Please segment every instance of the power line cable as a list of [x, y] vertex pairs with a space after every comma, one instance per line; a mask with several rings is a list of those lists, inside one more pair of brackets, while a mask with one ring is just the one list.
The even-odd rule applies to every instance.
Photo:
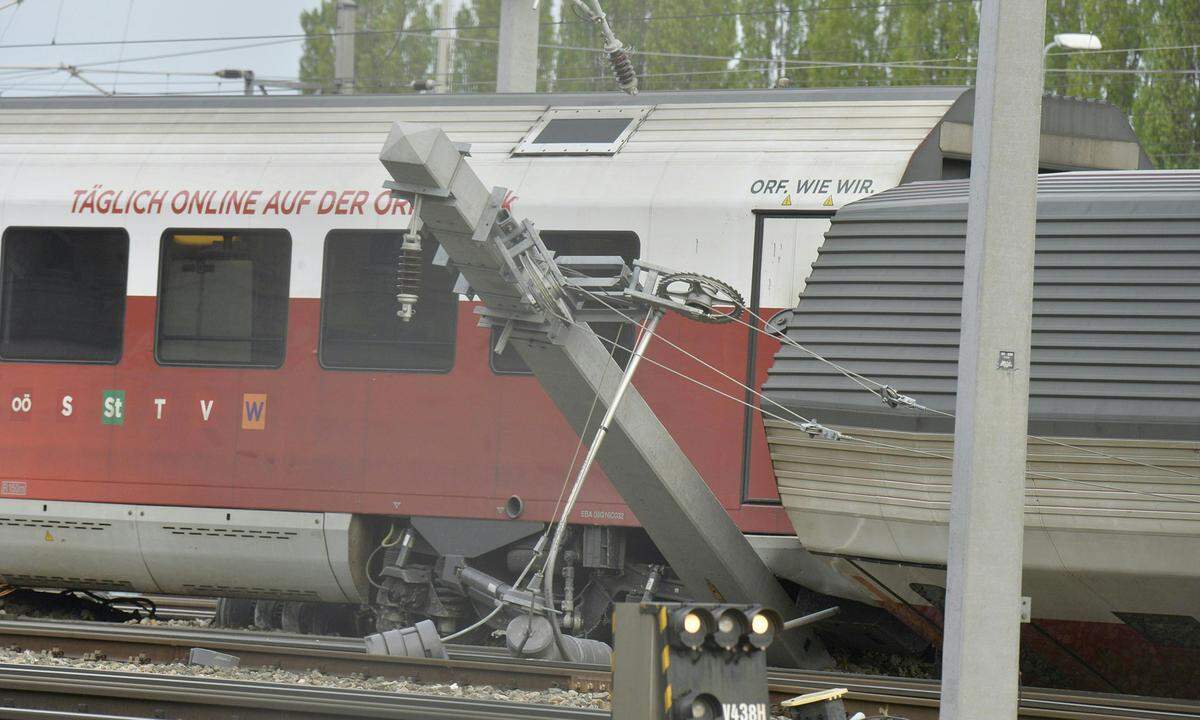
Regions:
[[1094, 50], [1082, 50], [1066, 49], [1053, 51], [1048, 54], [1051, 57], [1059, 55], [1067, 56], [1079, 54], [1092, 55], [1097, 55], [1119, 53], [1160, 51], [1177, 50], [1193, 50], [1200, 49], [1200, 44], [1192, 44], [1190, 45], [1156, 46], [1113, 48]]
[[[1025, 476], [1042, 478], [1121, 493], [1145, 496], [1179, 502], [1200, 504], [1200, 497], [1173, 495], [1120, 487], [1109, 484], [1075, 479], [1038, 471], [1033, 471], [1026, 469]], [[812, 428], [800, 423], [754, 405], [651, 358], [643, 356], [643, 360], [663, 369], [670, 373], [741, 405], [751, 408], [766, 416], [795, 428], [807, 434], [812, 434]], [[838, 432], [838, 439], [829, 442], [855, 442], [870, 446], [933, 457], [952, 462], [953, 456], [913, 447], [888, 443]], [[612, 345], [616, 342], [601, 336], [584, 323], [574, 323], [579, 326], [586, 329], [604, 344]], [[739, 382], [742, 388], [755, 392], [751, 387]], [[655, 333], [660, 340], [665, 340], [662, 334]], [[622, 345], [622, 349], [629, 349]]]
[[[331, 32], [310, 34], [302, 33], [188, 37], [160, 38], [145, 38], [130, 40], [111, 40], [77, 41], [61, 43], [27, 43], [0, 45], [0, 50], [23, 48], [122, 45], [199, 42], [211, 42], [243, 40], [332, 38], [342, 34], [352, 34], [357, 36], [380, 35], [393, 35], [396, 30], [357, 30], [346, 33]], [[900, 0], [896, 2], [882, 1], [874, 3], [825, 6], [799, 11], [789, 9], [774, 11], [731, 11], [720, 13], [686, 14], [658, 16], [651, 15], [629, 21], [638, 23], [653, 22], [657, 18], [661, 20], [687, 19], [726, 16], [790, 14], [794, 12], [804, 12], [809, 13], [873, 7], [927, 6], [934, 5], [976, 3], [980, 0]], [[426, 28], [429, 31], [498, 30], [500, 25], [452, 25]], [[558, 21], [542, 21], [540, 25], [591, 25], [590, 21]]]
[[0, 33], [0, 42], [6, 36], [9, 30], [21, 8], [22, 0], [14, 0], [0, 9], [5, 9], [9, 7], [15, 7], [9, 16], [4, 28]]
[[[141, 61], [257, 47], [278, 43], [294, 42], [319, 37], [332, 37], [339, 33], [308, 35], [301, 34], [285, 35], [239, 36], [160, 40], [147, 40], [139, 42], [191, 42], [250, 39], [270, 39], [272, 42], [233, 46], [208, 50], [196, 50], [147, 56], [125, 60], [105, 61], [81, 64], [81, 68], [104, 64]], [[882, 62], [845, 62], [796, 58], [787, 60], [789, 69], [812, 68], [878, 68], [931, 69], [923, 63], [951, 63], [955, 58], [916, 59]], [[635, 50], [631, 54], [644, 57], [721, 61], [735, 63], [778, 63], [780, 57], [755, 57]], [[1075, 68], [1047, 68], [1047, 72], [1065, 74], [1171, 74], [1194, 75], [1200, 71], [1191, 69], [1123, 69]], [[380, 34], [415, 37], [431, 40], [439, 39], [433, 33], [447, 28], [432, 28], [426, 31], [389, 30], [385, 31], [355, 31], [354, 34]], [[543, 43], [540, 49], [582, 52], [601, 55], [605, 52], [600, 48], [549, 43]], [[458, 36], [455, 41], [479, 44], [498, 45], [499, 39]], [[975, 71], [975, 65], [938, 65], [936, 69], [951, 71]], [[31, 46], [27, 45], [0, 45], [0, 49]], [[111, 44], [110, 40], [95, 44]], [[976, 0], [952, 0], [970, 2]], [[128, 41], [133, 45], [140, 41]]]
[[[127, 38], [130, 20], [131, 20], [133, 8], [135, 0], [128, 0], [127, 11], [118, 58], [116, 63], [119, 70], [126, 46], [125, 41]], [[119, 78], [114, 76], [111, 93], [115, 95], [117, 85]], [[78, 76], [76, 72], [71, 74]]]
[[[955, 420], [955, 415], [949, 412], [929, 407], [900, 394], [889, 385], [865, 376], [828, 359], [799, 343], [785, 333], [774, 334], [762, 329], [768, 325], [767, 321], [747, 306], [741, 305], [742, 310], [763, 325], [763, 328], [735, 317], [734, 321], [748, 328], [808, 354], [817, 360], [828, 365], [883, 401], [885, 405], [895, 408], [903, 407], [923, 411]], [[1046, 437], [1028, 434], [1028, 438], [1057, 445], [1074, 450], [1130, 464], [1158, 470], [1190, 479], [1200, 480], [1200, 476], [1130, 458], [1095, 450]]]
[[57, 38], [57, 33], [59, 29], [62, 13], [64, 3], [65, 5], [65, 0], [59, 0], [58, 10], [56, 14], [55, 23], [51, 38], [50, 45], [55, 45]]
[[112, 60], [83, 63], [76, 67], [87, 68], [103, 65], [122, 63], [130, 63], [172, 58], [203, 54], [209, 54], [237, 50], [271, 46], [296, 42], [303, 38], [294, 38], [292, 39], [229, 46], [214, 48], [208, 48], [132, 58], [121, 60]]
[[[733, 321], [755, 331], [801, 350], [821, 362], [830, 366], [865, 390], [878, 397], [891, 407], [904, 407], [937, 414], [953, 419], [954, 414], [928, 407], [898, 393], [888, 385], [851, 370], [824, 357], [815, 351], [800, 344], [786, 335], [777, 335], [767, 332], [763, 328], [735, 317]], [[1094, 450], [1050, 438], [1027, 434], [1028, 438], [1057, 445], [1074, 450], [1193, 479], [1200, 480], [1200, 477], [1169, 468], [1134, 459]], [[805, 423], [810, 421], [738, 379], [724, 372], [659, 334], [660, 340], [737, 384], [757, 397], [766, 400], [795, 416]], [[629, 322], [638, 322], [608, 302], [603, 297], [584, 288], [579, 289]], [[768, 322], [744, 304], [737, 304], [741, 309], [765, 327]], [[900, 397], [909, 402], [895, 403]]]

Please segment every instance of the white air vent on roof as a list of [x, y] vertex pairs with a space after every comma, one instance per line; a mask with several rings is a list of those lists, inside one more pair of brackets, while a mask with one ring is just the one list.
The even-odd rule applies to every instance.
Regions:
[[513, 155], [614, 155], [629, 137], [651, 108], [644, 107], [581, 107], [575, 108], [561, 107], [548, 109], [513, 151]]

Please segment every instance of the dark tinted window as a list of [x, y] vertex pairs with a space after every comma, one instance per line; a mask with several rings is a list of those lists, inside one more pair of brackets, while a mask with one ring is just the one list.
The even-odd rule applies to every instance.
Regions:
[[456, 274], [445, 267], [433, 265], [438, 243], [427, 235], [422, 240], [421, 289], [413, 318], [405, 323], [397, 315], [397, 273], [403, 231], [331, 231], [326, 239], [323, 281], [320, 362], [325, 368], [396, 370], [434, 372], [451, 370], [454, 361], [458, 297], [453, 291]]
[[12, 361], [117, 362], [121, 356], [129, 245], [128, 234], [122, 229], [69, 228], [16, 228], [6, 230], [3, 237], [0, 284], [0, 358]]
[[253, 366], [279, 367], [284, 360], [290, 268], [291, 238], [284, 230], [171, 229], [162, 234], [156, 352], [159, 362], [166, 364]]
[[532, 142], [536, 144], [584, 144], [613, 143], [635, 119], [628, 117], [616, 118], [563, 118], [550, 120]]
[[[578, 231], [540, 231], [540, 237], [548, 249], [560, 256], [619, 256], [630, 265], [640, 255], [640, 240], [634, 232]], [[603, 339], [602, 343], [607, 350], [614, 351], [613, 342], [617, 343], [614, 358], [622, 368], [627, 364], [637, 328], [634, 324], [623, 322], [593, 323], [591, 328]], [[516, 351], [510, 347], [506, 347], [502, 353], [489, 352], [490, 362], [493, 371], [499, 374], [531, 374], [529, 369]], [[500, 328], [492, 328], [489, 348], [494, 348], [499, 338]]]

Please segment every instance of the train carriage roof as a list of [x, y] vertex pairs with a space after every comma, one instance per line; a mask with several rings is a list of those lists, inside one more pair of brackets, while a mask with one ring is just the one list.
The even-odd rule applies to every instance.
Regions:
[[[899, 87], [883, 88], [791, 89], [624, 94], [432, 94], [325, 96], [0, 98], [0, 155], [31, 155], [82, 152], [98, 156], [169, 154], [243, 156], [303, 154], [373, 161], [391, 122], [403, 120], [441, 125], [455, 141], [471, 143], [473, 155], [501, 161], [566, 108], [632, 116], [630, 130], [608, 155], [632, 161], [650, 154], [685, 157], [689, 154], [806, 154], [851, 153], [875, 163], [894, 163], [906, 181], [961, 177], [968, 173], [974, 90], [962, 87]], [[1103, 103], [1047, 95], [1043, 108], [1042, 170], [1147, 168], [1149, 163], [1125, 117], [1116, 107]]]
[[[1200, 172], [1193, 171], [1067, 172], [1039, 177], [1030, 395], [1030, 432], [1054, 436], [1194, 440], [1200, 436]], [[836, 215], [787, 330], [788, 336], [824, 357], [910, 395], [928, 407], [950, 414], [955, 411], [960, 312], [969, 185], [966, 179], [907, 184], [844, 206]], [[835, 424], [913, 432], [952, 433], [954, 420], [934, 414], [888, 408], [855, 381], [796, 347], [785, 345], [777, 352], [764, 389], [770, 399], [804, 416]]]

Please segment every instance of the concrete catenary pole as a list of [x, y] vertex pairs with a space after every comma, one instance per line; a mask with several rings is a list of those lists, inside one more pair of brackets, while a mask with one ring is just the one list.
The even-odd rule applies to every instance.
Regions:
[[440, 93], [450, 92], [450, 58], [452, 38], [452, 8], [450, 0], [442, 0], [440, 11], [440, 24], [441, 28], [438, 32], [436, 67], [436, 81], [435, 92]]
[[944, 643], [941, 718], [948, 720], [1012, 720], [1017, 717], [1020, 608], [1029, 387], [1037, 173], [1043, 79], [1042, 54], [1046, 0], [982, 0], [961, 326], [949, 544], [947, 605]]
[[538, 35], [539, 30], [538, 11], [533, 6], [532, 0], [501, 0], [501, 8], [496, 90], [500, 93], [536, 92]]
[[357, 4], [352, 0], [338, 0], [336, 8], [336, 34], [334, 40], [334, 74], [336, 91], [340, 94], [353, 94], [355, 78], [355, 39]]

